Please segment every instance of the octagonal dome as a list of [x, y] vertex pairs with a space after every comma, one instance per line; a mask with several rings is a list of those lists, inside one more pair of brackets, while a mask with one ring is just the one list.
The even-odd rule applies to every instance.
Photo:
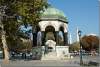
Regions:
[[52, 19], [55, 20], [53, 19], [65, 21], [67, 20], [65, 15], [62, 11], [50, 6], [51, 7], [49, 7], [46, 9], [45, 10], [42, 14], [41, 17], [41, 19]]

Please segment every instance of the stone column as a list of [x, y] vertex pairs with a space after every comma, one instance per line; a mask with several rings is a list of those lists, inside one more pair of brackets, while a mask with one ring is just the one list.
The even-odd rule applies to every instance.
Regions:
[[37, 46], [37, 33], [35, 31], [33, 34], [33, 47]]
[[68, 33], [66, 31], [64, 34], [64, 46], [68, 46]]
[[42, 44], [42, 39], [41, 32], [39, 30], [37, 33], [37, 46], [41, 46]]
[[41, 31], [42, 37], [41, 35], [42, 39], [41, 38], [42, 41], [42, 46], [46, 45], [45, 44], [45, 32], [43, 31]]
[[46, 35], [44, 31], [42, 31], [42, 46], [44, 46], [44, 48], [45, 48], [43, 52], [44, 52], [45, 55], [47, 53], [47, 49], [48, 49], [46, 44], [45, 43], [45, 37]]
[[56, 35], [55, 39], [56, 41], [56, 45], [59, 45], [59, 37], [58, 39], [59, 35], [59, 31], [56, 31], [55, 34]]

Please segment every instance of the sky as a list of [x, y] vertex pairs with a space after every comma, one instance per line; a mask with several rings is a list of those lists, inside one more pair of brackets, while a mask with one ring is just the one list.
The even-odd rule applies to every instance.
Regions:
[[54, 7], [62, 11], [63, 11], [66, 16], [68, 20], [67, 19], [68, 23], [68, 31], [72, 36], [71, 35], [72, 39], [74, 39], [76, 38], [76, 28], [78, 27], [82, 32], [82, 34], [83, 36], [87, 34], [94, 34], [99, 35], [99, 4], [98, 0], [48, 0], [48, 3], [52, 5]]

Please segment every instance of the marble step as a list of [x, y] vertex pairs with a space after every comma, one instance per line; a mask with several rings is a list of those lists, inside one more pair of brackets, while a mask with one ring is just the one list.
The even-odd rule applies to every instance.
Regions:
[[56, 53], [57, 52], [49, 52], [51, 53], [45, 54], [42, 58], [42, 60], [57, 60], [58, 59]]

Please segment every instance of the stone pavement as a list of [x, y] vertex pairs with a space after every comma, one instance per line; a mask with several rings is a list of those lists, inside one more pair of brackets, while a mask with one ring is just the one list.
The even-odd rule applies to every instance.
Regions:
[[[24, 60], [19, 61], [21, 60], [11, 61], [10, 62], [9, 64], [3, 64], [1, 60], [0, 61], [0, 67], [49, 67], [47, 66], [52, 67], [80, 67], [79, 62], [80, 61], [79, 56], [74, 57], [73, 59], [63, 60], [48, 60], [50, 61], [46, 60], [41, 60], [43, 61], [39, 60], [32, 60], [28, 61], [27, 59], [26, 61]], [[86, 64], [88, 61], [97, 61], [97, 60], [99, 57], [100, 56], [94, 57], [89, 56], [85, 56], [84, 55], [83, 60]]]
[[75, 66], [73, 67], [77, 66], [76, 67], [81, 65], [77, 64], [80, 62], [75, 62], [60, 60], [62, 61], [55, 61], [57, 60], [53, 61], [48, 61], [44, 60], [46, 61], [34, 60], [36, 61], [15, 61], [11, 62], [8, 64], [1, 64], [1, 67], [35, 67], [33, 66], [40, 67], [48, 67], [46, 66], [54, 67], [56, 66], [63, 67], [69, 66], [67, 67], [72, 66], [72, 67]]

